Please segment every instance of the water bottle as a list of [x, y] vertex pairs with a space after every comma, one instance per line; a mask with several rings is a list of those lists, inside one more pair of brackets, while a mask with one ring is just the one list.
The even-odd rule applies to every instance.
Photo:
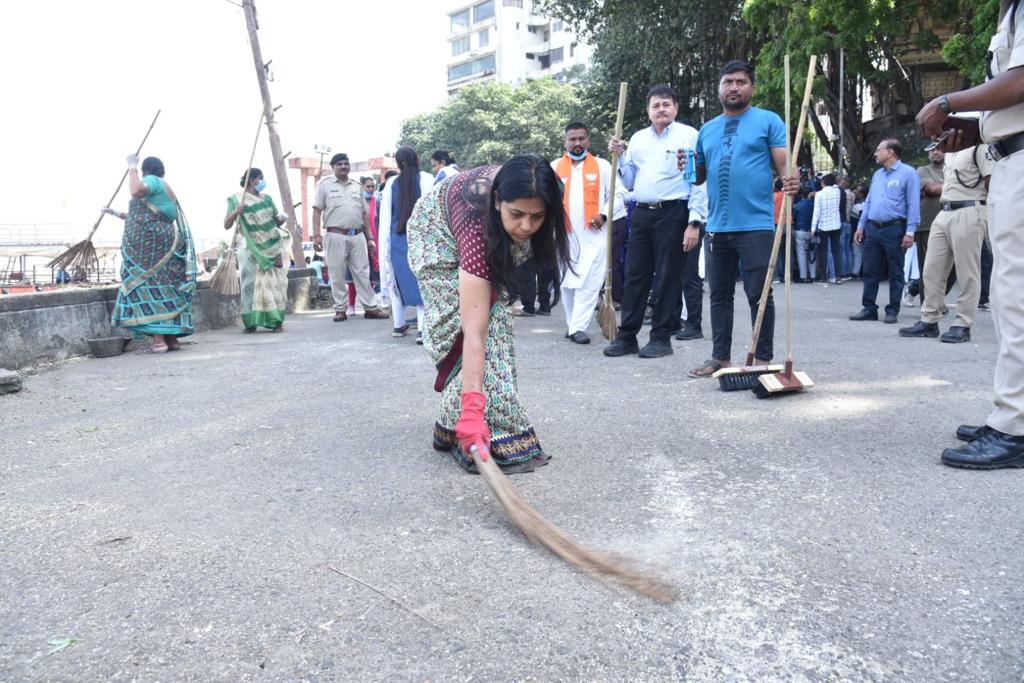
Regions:
[[697, 177], [695, 158], [695, 153], [693, 149], [685, 149], [686, 161], [685, 179], [692, 184], [696, 183]]

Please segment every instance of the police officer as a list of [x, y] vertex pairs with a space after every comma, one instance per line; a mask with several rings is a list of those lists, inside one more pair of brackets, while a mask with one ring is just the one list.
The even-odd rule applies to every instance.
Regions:
[[[990, 143], [994, 158], [988, 198], [989, 232], [995, 260], [992, 277], [992, 309], [999, 345], [994, 374], [994, 409], [983, 426], [960, 425], [956, 436], [969, 442], [959, 448], [945, 449], [941, 460], [949, 466], [982, 469], [1024, 466], [1024, 301], [1018, 291], [1024, 279], [1024, 212], [1019, 205], [1024, 194], [1024, 11], [1019, 0], [1001, 0], [1000, 25], [990, 43], [988, 79], [983, 85], [938, 97], [927, 104], [918, 115], [917, 121], [924, 135], [934, 138], [942, 134], [948, 115], [960, 111], [981, 110], [980, 132], [983, 142]], [[948, 151], [962, 148], [962, 132], [955, 132], [946, 143]]]

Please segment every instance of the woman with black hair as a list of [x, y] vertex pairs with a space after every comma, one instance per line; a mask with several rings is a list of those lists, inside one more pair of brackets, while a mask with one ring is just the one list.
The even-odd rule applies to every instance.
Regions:
[[[420, 170], [418, 155], [412, 147], [404, 146], [397, 150], [395, 157], [399, 170], [399, 176], [388, 181], [382, 194], [380, 216], [381, 224], [385, 229], [380, 232], [380, 256], [381, 288], [391, 297], [394, 322], [392, 337], [403, 337], [411, 326], [406, 321], [406, 308], [412, 306], [417, 307], [418, 325], [422, 325], [423, 313], [423, 303], [418, 282], [410, 267], [408, 257], [407, 224], [416, 202], [421, 196], [430, 192], [433, 186], [433, 176]], [[422, 344], [422, 326], [416, 336], [416, 343]]]
[[482, 167], [450, 177], [418, 202], [408, 223], [410, 263], [418, 278], [425, 306], [426, 347], [438, 369], [435, 389], [443, 394], [432, 441], [435, 449], [449, 452], [466, 471], [477, 472], [469, 451], [474, 446], [482, 459], [491, 454], [506, 473], [530, 471], [548, 462], [517, 395], [512, 320], [507, 291], [516, 267], [532, 255], [541, 266], [559, 274], [569, 259], [569, 245], [564, 219], [561, 183], [548, 162], [535, 154], [516, 157], [501, 166]]
[[432, 171], [435, 175], [433, 182], [436, 184], [441, 182], [445, 179], [460, 172], [456, 164], [455, 158], [446, 150], [437, 150], [431, 155], [430, 162]]
[[263, 173], [259, 168], [250, 168], [242, 177], [239, 184], [245, 189], [238, 195], [228, 197], [228, 212], [224, 219], [224, 228], [229, 229], [237, 222], [243, 238], [238, 246], [238, 257], [241, 285], [242, 323], [245, 333], [254, 333], [259, 326], [275, 332], [282, 332], [287, 304], [287, 292], [291, 247], [291, 234], [282, 226], [287, 220], [287, 214], [279, 212], [271, 196], [263, 192], [266, 186]]
[[190, 304], [196, 288], [196, 260], [191, 234], [174, 192], [164, 179], [165, 172], [163, 162], [158, 157], [148, 157], [142, 161], [140, 176], [138, 155], [128, 156], [130, 200], [128, 212], [119, 212], [107, 207], [103, 211], [126, 221], [122, 244], [121, 283], [112, 315], [112, 324], [132, 331], [134, 336], [150, 335], [152, 342], [138, 353], [163, 353], [180, 349], [179, 338], [194, 333]]

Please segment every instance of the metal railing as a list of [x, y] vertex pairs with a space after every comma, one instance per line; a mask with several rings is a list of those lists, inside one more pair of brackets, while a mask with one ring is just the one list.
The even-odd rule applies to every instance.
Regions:
[[69, 244], [72, 238], [72, 227], [70, 223], [0, 223], [0, 245], [60, 245]]

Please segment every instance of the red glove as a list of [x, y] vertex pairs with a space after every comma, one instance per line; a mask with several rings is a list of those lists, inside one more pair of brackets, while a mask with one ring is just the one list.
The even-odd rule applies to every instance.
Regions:
[[480, 460], [486, 460], [489, 452], [490, 433], [485, 420], [484, 413], [486, 406], [486, 397], [480, 392], [463, 392], [462, 397], [462, 412], [455, 426], [456, 435], [463, 450], [467, 455], [471, 453], [471, 448], [475, 446]]

